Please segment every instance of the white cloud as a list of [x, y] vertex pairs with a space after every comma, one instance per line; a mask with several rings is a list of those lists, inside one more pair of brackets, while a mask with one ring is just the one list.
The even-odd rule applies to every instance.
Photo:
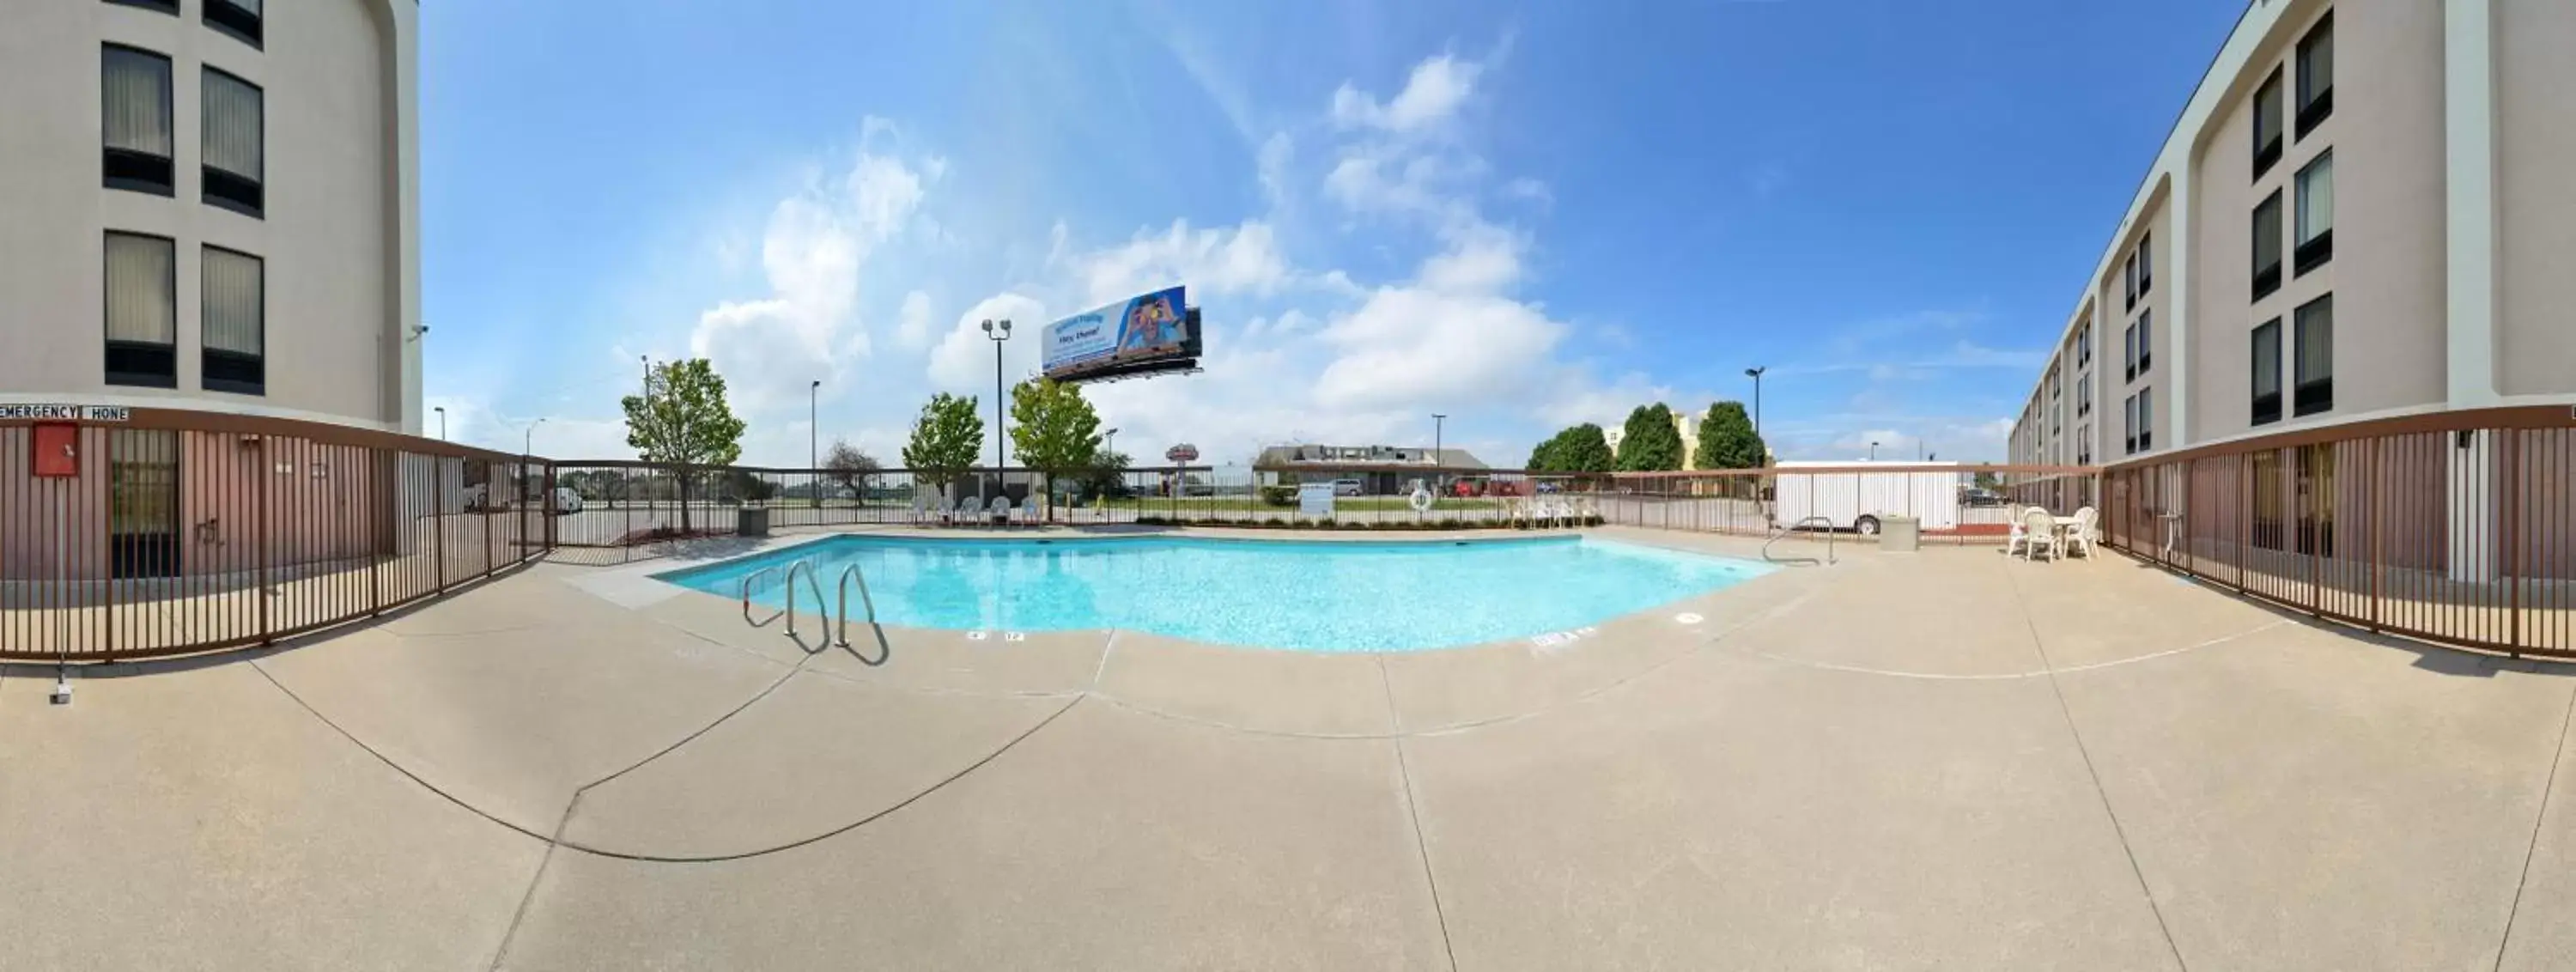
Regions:
[[868, 332], [856, 315], [862, 270], [874, 249], [903, 230], [944, 163], [930, 158], [917, 168], [897, 158], [861, 152], [846, 175], [829, 184], [815, 179], [773, 208], [760, 246], [760, 264], [771, 295], [758, 299], [724, 302], [704, 312], [689, 339], [691, 354], [709, 358], [728, 380], [728, 395], [739, 411], [754, 414], [778, 409], [805, 396], [809, 381], [822, 380], [833, 389], [872, 351]]
[[1371, 127], [1398, 133], [1413, 133], [1433, 127], [1451, 118], [1471, 94], [1482, 66], [1444, 53], [1419, 62], [1412, 70], [1403, 89], [1392, 100], [1382, 103], [1371, 94], [1345, 82], [1333, 95], [1331, 114], [1335, 122], [1345, 127]]
[[1291, 281], [1287, 262], [1277, 248], [1274, 229], [1264, 222], [1251, 221], [1230, 229], [1191, 229], [1186, 220], [1176, 220], [1162, 233], [1140, 231], [1125, 244], [1100, 251], [1062, 258], [1074, 275], [1086, 308], [1176, 283], [1188, 284], [1193, 295], [1274, 294]]
[[896, 336], [897, 343], [904, 348], [918, 350], [929, 346], [934, 336], [930, 296], [922, 290], [914, 290], [907, 294], [899, 309]]

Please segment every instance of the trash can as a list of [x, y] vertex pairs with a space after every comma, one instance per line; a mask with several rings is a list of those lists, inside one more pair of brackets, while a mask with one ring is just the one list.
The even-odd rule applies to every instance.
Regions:
[[1881, 518], [1880, 546], [1882, 550], [1893, 552], [1916, 552], [1919, 546], [1920, 523], [1918, 518], [1906, 516], [1888, 516]]
[[737, 531], [739, 535], [749, 537], [764, 537], [769, 535], [770, 523], [769, 511], [766, 507], [746, 506], [738, 508]]

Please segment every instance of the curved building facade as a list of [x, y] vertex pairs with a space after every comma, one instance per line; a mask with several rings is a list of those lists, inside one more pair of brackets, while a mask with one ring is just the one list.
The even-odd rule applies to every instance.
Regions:
[[414, 0], [50, 0], [18, 6], [0, 37], [0, 214], [0, 406], [89, 406], [182, 409], [324, 421], [374, 430], [418, 433], [421, 419]]

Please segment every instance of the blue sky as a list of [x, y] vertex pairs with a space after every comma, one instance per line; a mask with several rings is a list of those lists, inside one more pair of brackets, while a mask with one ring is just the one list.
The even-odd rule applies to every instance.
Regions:
[[[810, 429], [893, 461], [920, 402], [937, 389], [992, 396], [993, 352], [974, 322], [1008, 315], [1023, 329], [1004, 351], [1014, 381], [1035, 367], [1035, 324], [1149, 287], [1185, 282], [1207, 318], [1206, 373], [1098, 386], [1092, 395], [1130, 454], [1189, 440], [1220, 461], [1281, 441], [1428, 444], [1434, 412], [1449, 414], [1447, 437], [1499, 465], [1519, 465], [1533, 442], [1574, 421], [1615, 424], [1637, 403], [1750, 399], [1744, 367], [1764, 363], [1764, 432], [1791, 458], [1912, 452], [1917, 437], [1946, 458], [2000, 458], [2008, 422], [2174, 115], [2242, 8], [2239, 0], [2122, 4], [1822, 0], [1514, 5], [1483, 2], [1093, 3], [638, 2], [439, 0], [421, 9], [426, 393], [460, 439], [516, 448], [531, 421], [540, 454], [626, 457], [616, 398], [637, 388], [641, 355], [713, 357], [749, 425], [744, 462], [803, 465]], [[807, 424], [809, 382], [820, 379], [819, 428]]]

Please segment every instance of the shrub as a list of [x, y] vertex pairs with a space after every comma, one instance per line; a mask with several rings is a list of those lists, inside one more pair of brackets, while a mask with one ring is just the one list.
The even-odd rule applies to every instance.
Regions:
[[1297, 487], [1281, 485], [1260, 486], [1259, 492], [1260, 498], [1265, 505], [1277, 507], [1286, 507], [1295, 505], [1297, 500]]

